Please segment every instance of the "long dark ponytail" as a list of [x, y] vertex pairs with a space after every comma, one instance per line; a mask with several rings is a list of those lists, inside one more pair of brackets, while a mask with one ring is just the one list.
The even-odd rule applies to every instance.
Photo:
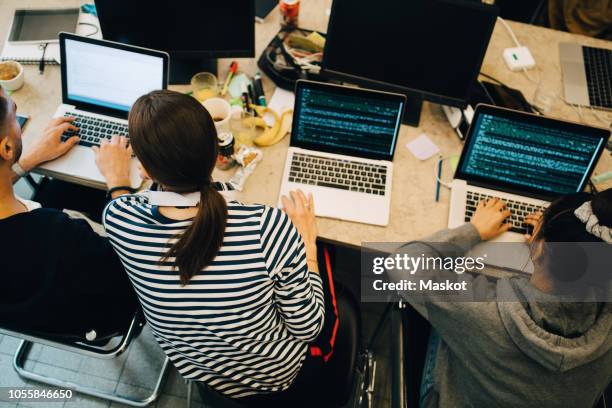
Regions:
[[130, 140], [135, 154], [152, 179], [171, 191], [180, 193], [200, 191], [200, 199], [197, 214], [188, 228], [178, 237], [176, 242], [162, 258], [162, 263], [174, 258], [183, 285], [187, 284], [192, 277], [213, 261], [223, 243], [227, 217], [227, 206], [224, 198], [212, 185], [211, 177], [215, 164], [218, 151], [217, 135], [213, 120], [207, 110], [193, 98], [177, 92], [169, 91], [154, 91], [139, 98], [132, 107], [129, 117], [129, 126]]

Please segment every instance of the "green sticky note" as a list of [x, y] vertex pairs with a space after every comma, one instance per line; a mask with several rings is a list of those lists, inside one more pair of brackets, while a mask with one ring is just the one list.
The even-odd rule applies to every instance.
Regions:
[[456, 170], [459, 160], [459, 156], [453, 156], [449, 159], [451, 167], [453, 170], [454, 171]]
[[242, 94], [247, 88], [250, 81], [245, 74], [239, 74], [234, 76], [229, 85], [228, 90], [232, 98], [239, 98]]

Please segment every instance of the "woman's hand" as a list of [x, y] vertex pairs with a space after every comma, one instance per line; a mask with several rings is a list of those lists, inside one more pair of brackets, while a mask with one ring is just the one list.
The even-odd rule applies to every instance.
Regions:
[[495, 198], [494, 199], [484, 200], [479, 203], [475, 212], [470, 221], [478, 231], [482, 240], [489, 240], [496, 237], [504, 232], [508, 231], [512, 227], [512, 223], [506, 223], [505, 221], [511, 214], [502, 200]]
[[314, 209], [314, 200], [311, 193], [307, 198], [303, 191], [299, 190], [290, 192], [290, 197], [282, 196], [281, 200], [283, 204], [283, 209], [292, 221], [300, 234], [305, 245], [308, 265], [310, 271], [318, 272], [316, 239], [317, 237], [317, 227]]
[[525, 239], [529, 242], [531, 243], [533, 236], [535, 236], [539, 227], [542, 217], [543, 213], [538, 211], [538, 212], [533, 213], [526, 216], [523, 223], [532, 226], [532, 232], [530, 235], [529, 233], [525, 234]]
[[130, 163], [132, 155], [132, 149], [128, 144], [128, 139], [125, 137], [114, 135], [110, 141], [103, 139], [99, 147], [96, 146], [92, 147], [95, 155], [96, 164], [101, 173], [104, 177], [107, 183], [108, 188], [123, 186], [130, 186]]

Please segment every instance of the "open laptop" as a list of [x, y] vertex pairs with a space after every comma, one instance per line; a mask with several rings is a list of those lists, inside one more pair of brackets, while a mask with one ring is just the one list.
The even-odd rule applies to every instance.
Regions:
[[612, 110], [612, 49], [608, 49], [585, 46], [579, 44], [561, 42], [559, 48], [560, 62], [563, 74], [565, 100], [571, 104], [586, 106], [608, 110]]
[[392, 161], [397, 141], [406, 100], [403, 95], [301, 80], [296, 83], [296, 96], [290, 145], [287, 155], [278, 205], [282, 205], [280, 197], [292, 190], [301, 189], [307, 193], [312, 192], [316, 198], [315, 211], [318, 216], [378, 225], [387, 225], [389, 220], [392, 174]]
[[[454, 228], [470, 220], [479, 201], [493, 197], [503, 199], [512, 213], [512, 229], [493, 240], [499, 242], [524, 242], [524, 234], [529, 231], [523, 221], [527, 214], [545, 209], [550, 202], [563, 195], [583, 191], [610, 135], [608, 130], [487, 105], [478, 105], [460, 158], [452, 185], [448, 227]], [[489, 257], [489, 264], [515, 269], [523, 262], [519, 259], [508, 259], [496, 260]], [[481, 244], [479, 251], [483, 251], [486, 246]]]
[[[62, 82], [62, 104], [57, 108], [54, 117], [71, 116], [75, 117], [74, 125], [79, 128], [80, 143], [63, 156], [40, 166], [42, 172], [60, 178], [103, 189], [106, 183], [96, 166], [91, 146], [99, 145], [101, 140], [116, 135], [127, 136], [127, 118], [130, 108], [137, 98], [153, 90], [166, 89], [168, 80], [169, 55], [163, 52], [65, 33], [60, 33], [61, 70]], [[130, 177], [132, 187], [137, 188], [142, 181], [137, 170], [137, 160], [133, 157]], [[64, 140], [74, 135], [71, 131], [61, 136]]]

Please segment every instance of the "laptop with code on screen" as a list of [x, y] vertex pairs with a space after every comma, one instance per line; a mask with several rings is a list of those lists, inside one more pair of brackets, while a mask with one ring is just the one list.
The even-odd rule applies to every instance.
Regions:
[[278, 205], [283, 206], [280, 197], [300, 188], [306, 193], [313, 193], [316, 198], [315, 213], [320, 216], [377, 225], [387, 225], [389, 220], [393, 159], [406, 100], [404, 95], [301, 80], [296, 83], [296, 96], [290, 145], [285, 165]]
[[[75, 135], [80, 137], [79, 143], [66, 154], [57, 159], [44, 164], [39, 169], [45, 174], [97, 188], [104, 188], [105, 180], [96, 167], [91, 147], [99, 145], [102, 140], [109, 139], [114, 135], [128, 136], [127, 117], [132, 104], [141, 96], [151, 91], [167, 88], [168, 80], [169, 56], [163, 52], [60, 32], [61, 75], [62, 81], [62, 102], [56, 110], [54, 117], [75, 117], [74, 125], [79, 129], [76, 133], [69, 131], [62, 136], [63, 141]], [[130, 177], [132, 187], [137, 188], [142, 181], [137, 170], [137, 160], [132, 158]]]
[[504, 242], [523, 242], [525, 233], [529, 232], [523, 221], [527, 214], [543, 210], [553, 201], [563, 195], [583, 191], [610, 135], [608, 130], [487, 105], [478, 105], [460, 158], [452, 185], [448, 228], [454, 228], [470, 220], [479, 201], [490, 198], [499, 198], [505, 201], [512, 215], [509, 220], [513, 225], [511, 229], [494, 240]]

